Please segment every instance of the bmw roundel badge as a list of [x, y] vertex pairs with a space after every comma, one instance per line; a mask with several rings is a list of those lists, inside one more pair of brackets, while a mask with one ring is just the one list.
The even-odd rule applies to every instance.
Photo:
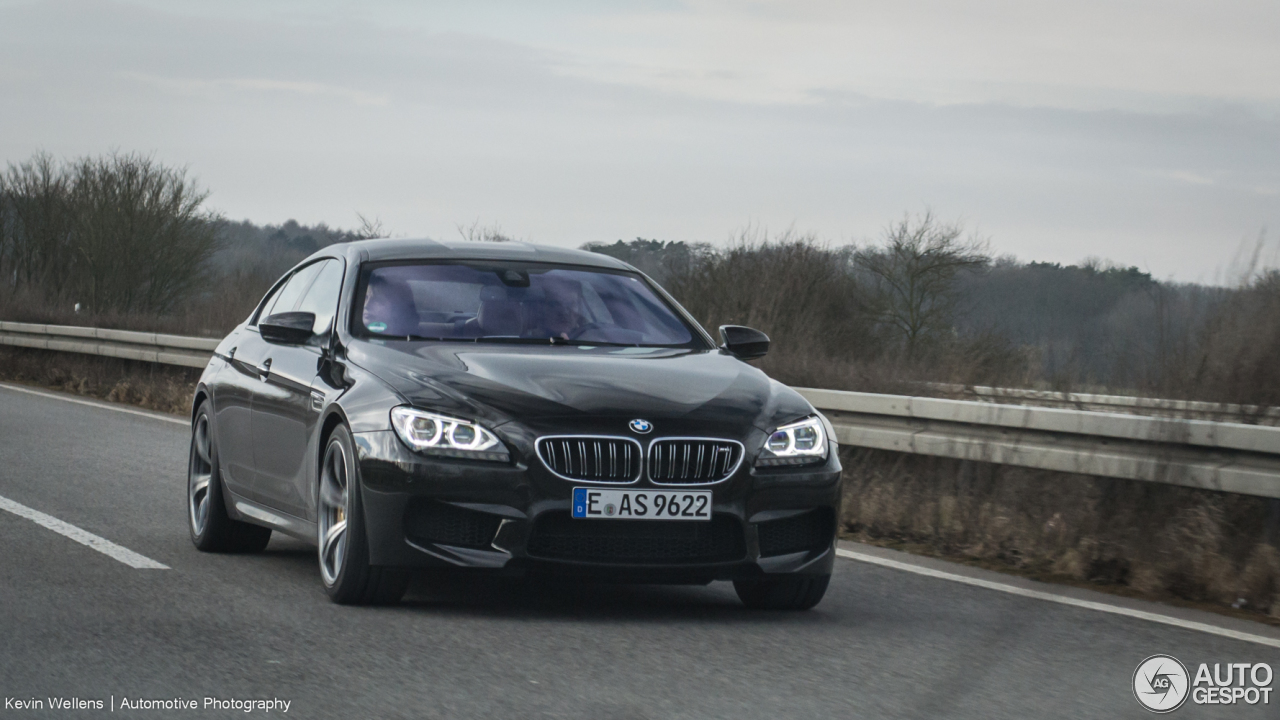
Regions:
[[629, 422], [630, 429], [639, 434], [647, 434], [653, 429], [653, 425], [649, 421], [641, 419], [635, 419]]

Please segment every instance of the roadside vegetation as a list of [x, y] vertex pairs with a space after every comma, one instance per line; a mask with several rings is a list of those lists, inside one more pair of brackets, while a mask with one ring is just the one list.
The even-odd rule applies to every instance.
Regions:
[[850, 539], [981, 565], [1046, 581], [1089, 586], [1125, 595], [1196, 605], [1280, 625], [1280, 503], [1263, 498], [1143, 482], [853, 448], [842, 448], [845, 488], [841, 528]]
[[661, 281], [713, 334], [720, 324], [745, 324], [764, 330], [775, 342], [760, 366], [788, 385], [916, 394], [938, 393], [924, 383], [1024, 387], [1071, 392], [1089, 392], [1273, 406], [1280, 402], [1280, 274], [1254, 265], [1242, 271], [1237, 285], [1226, 287], [1160, 281], [1134, 267], [1120, 267], [1098, 259], [1067, 266], [991, 256], [984, 241], [965, 235], [962, 228], [927, 215], [902, 217], [867, 244], [838, 246], [791, 232], [770, 236], [761, 231], [745, 231], [726, 247], [638, 239], [586, 247], [629, 261]]
[[[640, 239], [583, 246], [628, 261], [659, 281], [714, 335], [722, 324], [750, 325], [768, 333], [774, 342], [761, 368], [790, 385], [905, 394], [940, 394], [935, 383], [1097, 392], [1256, 405], [1263, 409], [1280, 404], [1280, 273], [1251, 262], [1228, 287], [1162, 281], [1139, 269], [1093, 259], [1068, 266], [993, 256], [986, 242], [961, 226], [927, 214], [902, 216], [864, 243], [837, 245], [806, 234], [746, 229], [725, 245]], [[842, 524], [847, 537], [1019, 571], [1044, 579], [1096, 584], [1124, 592], [1280, 616], [1280, 502], [1151, 484], [844, 448], [847, 490]], [[206, 207], [207, 194], [182, 171], [134, 154], [61, 161], [41, 154], [0, 174], [0, 320], [108, 327], [218, 337], [244, 319], [273, 282], [295, 263], [325, 245], [387, 235], [379, 223], [357, 216], [357, 229], [229, 221]], [[184, 414], [198, 372], [131, 361], [0, 347], [0, 378]], [[507, 242], [509, 235], [478, 223], [458, 227], [459, 239]]]

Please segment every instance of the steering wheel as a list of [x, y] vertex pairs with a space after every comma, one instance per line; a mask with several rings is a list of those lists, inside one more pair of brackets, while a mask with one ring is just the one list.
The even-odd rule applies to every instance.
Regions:
[[601, 325], [593, 322], [594, 323], [588, 323], [577, 329], [573, 333], [569, 335], [569, 340], [577, 340], [584, 334], [590, 330], [597, 329], [601, 329]]

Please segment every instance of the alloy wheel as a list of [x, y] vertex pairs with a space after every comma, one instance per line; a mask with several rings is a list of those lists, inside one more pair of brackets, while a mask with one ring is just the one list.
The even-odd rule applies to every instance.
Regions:
[[203, 535], [207, 524], [210, 506], [208, 493], [213, 470], [211, 456], [209, 419], [203, 412], [198, 417], [193, 433], [189, 465], [189, 513], [191, 525], [195, 535]]
[[346, 454], [340, 442], [334, 441], [328, 445], [322, 466], [319, 493], [319, 560], [324, 582], [328, 585], [334, 585], [342, 569], [347, 545], [347, 531], [349, 474]]

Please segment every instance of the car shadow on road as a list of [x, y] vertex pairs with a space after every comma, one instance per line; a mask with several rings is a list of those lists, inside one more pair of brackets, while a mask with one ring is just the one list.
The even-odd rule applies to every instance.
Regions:
[[715, 582], [705, 586], [612, 583], [537, 576], [512, 578], [475, 576], [416, 572], [401, 607], [457, 616], [474, 616], [580, 622], [584, 620], [646, 622], [734, 623], [822, 622], [831, 620], [834, 616], [820, 606], [813, 611], [794, 613], [750, 610], [742, 606], [728, 582]]
[[[834, 619], [836, 604], [829, 600], [812, 611], [796, 613], [788, 612], [754, 611], [742, 606], [729, 582], [714, 582], [708, 585], [666, 585], [584, 581], [579, 579], [541, 576], [500, 577], [476, 572], [449, 572], [414, 570], [406, 596], [397, 607], [400, 611], [429, 612], [437, 615], [577, 621], [585, 620], [659, 622], [683, 621], [702, 623], [721, 621], [728, 623], [822, 622]], [[258, 558], [271, 564], [275, 578], [291, 577], [301, 583], [320, 583], [313, 547], [291, 538], [279, 538]]]

